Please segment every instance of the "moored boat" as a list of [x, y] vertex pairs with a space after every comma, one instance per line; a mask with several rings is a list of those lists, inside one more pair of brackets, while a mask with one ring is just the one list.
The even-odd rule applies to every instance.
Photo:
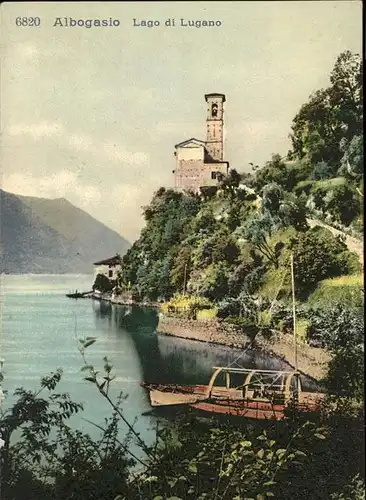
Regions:
[[66, 294], [66, 297], [71, 298], [77, 299], [80, 298], [84, 298], [91, 294], [92, 292], [93, 291], [83, 292], [79, 292], [76, 290], [75, 292]]
[[[273, 418], [279, 420], [283, 419], [288, 408], [294, 407], [299, 411], [305, 412], [314, 411], [324, 396], [323, 393], [302, 392], [300, 376], [298, 372], [267, 370], [254, 370], [242, 368], [214, 367], [214, 372], [208, 385], [197, 385], [157, 384], [142, 382], [141, 385], [146, 388], [149, 392], [151, 406], [155, 407], [162, 406], [187, 405], [198, 410], [205, 412], [259, 419]], [[224, 385], [217, 385], [216, 382], [224, 377]], [[240, 383], [232, 384], [235, 379]]]
[[[300, 375], [297, 369], [297, 348], [293, 257], [291, 254], [291, 273], [293, 308], [294, 349], [295, 371], [283, 371], [225, 367], [215, 367], [208, 385], [183, 386], [174, 384], [164, 385], [144, 382], [140, 384], [149, 391], [151, 406], [187, 405], [204, 412], [259, 419], [273, 418], [277, 420], [284, 419], [287, 409], [294, 408], [301, 412], [311, 412], [316, 410], [321, 400], [325, 397], [324, 393], [303, 392]], [[217, 381], [223, 377], [224, 385], [218, 385]]]

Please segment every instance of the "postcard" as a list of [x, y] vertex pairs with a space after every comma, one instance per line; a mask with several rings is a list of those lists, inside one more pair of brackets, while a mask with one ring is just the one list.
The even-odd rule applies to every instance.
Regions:
[[148, 500], [219, 499], [319, 499], [364, 498], [363, 441], [364, 295], [363, 272], [363, 118], [362, 3], [356, 0], [329, 1], [5, 2], [1, 5], [2, 68], [1, 87], [0, 294], [1, 298], [0, 375], [0, 495], [2, 499]]

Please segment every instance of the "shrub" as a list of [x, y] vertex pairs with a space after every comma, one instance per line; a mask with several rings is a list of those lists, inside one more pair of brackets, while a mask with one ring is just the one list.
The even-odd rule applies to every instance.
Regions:
[[300, 319], [297, 321], [296, 328], [296, 338], [302, 341], [307, 341], [310, 327], [310, 323], [308, 320], [304, 319]]
[[305, 299], [318, 282], [327, 278], [339, 276], [348, 272], [348, 262], [350, 253], [345, 244], [340, 238], [332, 235], [331, 231], [320, 226], [316, 226], [304, 233], [299, 233], [297, 238], [293, 240], [295, 285], [298, 296]]
[[362, 272], [362, 266], [360, 262], [359, 257], [355, 252], [348, 252], [347, 257], [346, 255], [347, 263], [347, 272], [352, 275], [357, 275], [357, 274]]
[[229, 316], [238, 316], [240, 312], [240, 305], [241, 307], [240, 300], [237, 298], [229, 297], [225, 299], [224, 299], [219, 303], [217, 316], [221, 319], [223, 319]]
[[222, 319], [231, 316], [246, 318], [253, 320], [253, 321], [257, 319], [259, 310], [260, 310], [259, 305], [255, 301], [252, 296], [242, 292], [238, 298], [232, 298], [230, 297], [223, 300], [219, 303], [218, 312], [218, 317]]
[[212, 310], [212, 303], [208, 299], [201, 297], [193, 297], [188, 295], [180, 294], [176, 294], [167, 302], [163, 304], [161, 308], [163, 313], [181, 315], [191, 319], [196, 319], [197, 311], [208, 310]]
[[98, 274], [93, 285], [93, 291], [98, 290], [103, 293], [106, 293], [111, 292], [115, 285], [116, 284], [114, 280], [109, 280], [106, 276], [102, 274]]
[[244, 281], [253, 269], [253, 263], [249, 262], [249, 258], [248, 261], [241, 262], [234, 270], [230, 275], [228, 282], [229, 290], [230, 295], [235, 297], [239, 295], [242, 290], [244, 285]]
[[265, 274], [267, 267], [266, 265], [262, 265], [255, 268], [246, 275], [243, 284], [243, 290], [247, 293], [252, 294], [256, 292], [260, 286]]
[[210, 321], [215, 319], [217, 315], [217, 308], [209, 308], [211, 309], [206, 309], [198, 310], [196, 313], [196, 319], [202, 321]]
[[295, 186], [294, 191], [295, 195], [298, 196], [299, 196], [303, 193], [305, 193], [307, 195], [309, 195], [314, 184], [314, 181], [309, 180], [305, 180], [300, 182]]
[[342, 397], [353, 398], [362, 403], [364, 396], [364, 350], [362, 345], [354, 345], [338, 348], [328, 365], [328, 371], [325, 384], [330, 393]]
[[355, 218], [356, 219], [360, 215], [361, 207], [359, 196], [351, 186], [347, 185], [340, 185], [335, 187], [329, 200], [325, 208], [333, 217], [344, 225], [349, 226]]
[[316, 163], [313, 169], [312, 175], [313, 179], [318, 180], [326, 179], [334, 177], [335, 169], [333, 166], [329, 165], [326, 162], [323, 161]]
[[229, 270], [223, 261], [218, 263], [211, 265], [204, 270], [198, 283], [197, 284], [198, 293], [202, 296], [211, 301], [216, 302], [222, 299], [227, 295], [228, 291], [228, 284]]
[[[126, 490], [128, 478], [128, 468], [136, 463], [127, 457], [126, 448], [127, 439], [121, 443], [118, 438], [119, 416], [114, 411], [111, 418], [106, 419], [104, 428], [100, 438], [95, 441], [87, 434], [72, 428], [70, 418], [82, 410], [82, 405], [72, 401], [68, 394], [56, 394], [55, 389], [61, 379], [62, 370], [58, 369], [55, 373], [41, 379], [41, 388], [33, 392], [22, 388], [16, 390], [14, 394], [18, 398], [13, 406], [0, 415], [1, 436], [5, 441], [4, 446], [0, 451], [0, 485], [2, 498], [7, 499], [16, 498], [20, 500], [47, 500], [72, 498], [76, 500], [87, 499], [94, 500], [114, 497], [117, 490]], [[11, 438], [13, 434], [17, 434], [16, 440]], [[123, 401], [120, 397], [117, 406]]]
[[363, 309], [349, 309], [342, 304], [338, 304], [330, 308], [319, 308], [309, 309], [308, 314], [308, 318], [311, 324], [311, 334], [322, 339], [327, 349], [332, 352], [337, 352], [338, 349], [345, 348], [345, 349], [362, 344], [364, 340], [364, 330]]

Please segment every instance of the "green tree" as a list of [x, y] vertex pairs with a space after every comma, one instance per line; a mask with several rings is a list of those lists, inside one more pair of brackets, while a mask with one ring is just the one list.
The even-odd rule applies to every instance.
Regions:
[[278, 154], [274, 154], [271, 159], [261, 168], [256, 170], [254, 179], [252, 183], [256, 190], [260, 193], [267, 184], [274, 183], [278, 184], [283, 189], [287, 191], [292, 191], [296, 184], [306, 179], [311, 172], [312, 168], [309, 162], [305, 160], [286, 160]]
[[298, 233], [297, 237], [293, 239], [291, 245], [294, 255], [294, 263], [295, 285], [298, 296], [304, 298], [314, 289], [316, 283], [324, 279], [341, 275], [348, 272], [349, 253], [345, 244], [339, 237], [334, 237], [330, 231], [320, 226], [312, 228], [304, 233]]
[[244, 282], [246, 278], [250, 273], [253, 269], [255, 267], [252, 261], [247, 261], [245, 260], [235, 267], [233, 271], [230, 275], [228, 283], [230, 297], [233, 298], [238, 296], [243, 289], [244, 286]]
[[309, 315], [311, 326], [310, 334], [315, 337], [320, 339], [327, 350], [328, 349], [332, 356], [328, 366], [328, 370], [325, 382], [330, 392], [338, 396], [356, 399], [357, 401], [362, 402], [364, 395], [364, 330], [363, 309], [346, 309], [343, 304], [338, 304], [327, 310], [320, 309], [310, 310]]
[[312, 174], [313, 179], [317, 180], [321, 180], [328, 179], [334, 177], [335, 171], [334, 172], [334, 167], [330, 166], [327, 162], [321, 161], [317, 163], [314, 166]]
[[218, 186], [225, 191], [228, 192], [231, 197], [234, 197], [241, 180], [241, 174], [238, 173], [236, 169], [230, 169], [227, 175], [222, 174], [217, 176], [218, 182]]
[[221, 234], [216, 235], [213, 241], [212, 256], [212, 262], [215, 263], [226, 262], [230, 266], [236, 263], [238, 259], [240, 252], [239, 248], [234, 240], [230, 235], [225, 232]]
[[208, 266], [205, 270], [197, 284], [198, 293], [203, 296], [214, 302], [218, 301], [225, 297], [228, 291], [228, 280], [229, 274], [227, 266], [223, 262], [219, 262], [219, 263]]
[[308, 158], [312, 165], [322, 161], [333, 167], [335, 175], [338, 168], [342, 155], [339, 142], [345, 137], [348, 141], [355, 135], [360, 134], [362, 129], [362, 62], [360, 56], [345, 50], [337, 59], [330, 76], [331, 85], [327, 88], [316, 91], [310, 97], [307, 103], [302, 106], [293, 121], [291, 138], [292, 142], [292, 155], [297, 158]]
[[115, 281], [108, 278], [103, 274], [98, 274], [95, 279], [93, 286], [93, 290], [98, 290], [103, 293], [112, 291], [115, 285]]
[[364, 167], [363, 140], [363, 135], [354, 135], [350, 141], [347, 141], [344, 137], [342, 140], [340, 146], [343, 155], [341, 160], [341, 164], [339, 173], [346, 176], [352, 181], [357, 181], [363, 177]]
[[132, 289], [138, 292], [141, 298], [145, 297], [154, 300], [161, 297], [169, 297], [175, 290], [174, 285], [170, 281], [170, 275], [174, 264], [174, 260], [179, 250], [179, 246], [192, 231], [192, 222], [199, 211], [201, 204], [200, 198], [194, 194], [188, 193], [184, 194], [161, 187], [154, 195], [150, 204], [143, 209], [146, 225], [141, 232], [140, 236], [123, 258], [123, 262], [120, 280], [121, 283], [131, 283]]
[[356, 190], [347, 184], [343, 184], [334, 187], [328, 201], [326, 202], [324, 207], [325, 211], [332, 215], [334, 219], [347, 226], [360, 215], [361, 206], [360, 197]]
[[176, 256], [173, 263], [170, 275], [170, 279], [173, 286], [175, 287], [175, 291], [185, 291], [188, 280], [193, 267], [192, 256], [192, 248], [185, 245], [181, 247]]
[[269, 240], [276, 228], [277, 221], [274, 220], [268, 212], [264, 213], [256, 214], [248, 220], [244, 229], [244, 235], [258, 251], [277, 267], [278, 267], [278, 255], [275, 249], [271, 245]]

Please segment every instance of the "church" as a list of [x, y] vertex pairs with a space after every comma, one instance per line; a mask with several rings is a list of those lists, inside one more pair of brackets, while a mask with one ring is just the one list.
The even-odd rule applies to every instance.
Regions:
[[224, 146], [223, 142], [224, 124], [223, 117], [224, 113], [225, 94], [211, 93], [205, 95], [207, 106], [206, 131], [206, 141], [192, 138], [175, 145], [176, 167], [173, 171], [175, 189], [180, 191], [189, 190], [195, 192], [199, 192], [201, 187], [216, 186], [221, 174], [227, 175], [229, 168], [229, 163], [224, 160]]

